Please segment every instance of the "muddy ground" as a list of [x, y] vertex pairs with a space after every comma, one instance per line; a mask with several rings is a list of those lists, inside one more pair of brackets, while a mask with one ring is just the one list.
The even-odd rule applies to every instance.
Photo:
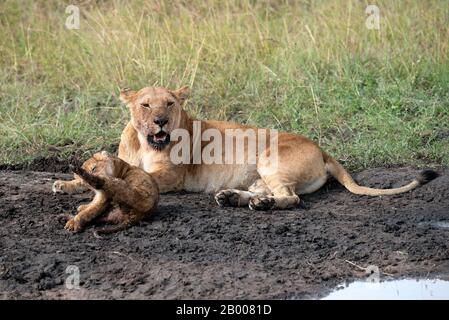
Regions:
[[[328, 183], [321, 191], [303, 198], [302, 208], [287, 211], [253, 212], [245, 208], [218, 208], [211, 195], [182, 193], [162, 195], [158, 212], [139, 225], [119, 234], [96, 238], [91, 227], [81, 234], [72, 234], [63, 229], [63, 224], [55, 217], [62, 213], [73, 213], [78, 205], [90, 197], [89, 193], [73, 196], [51, 194], [51, 183], [58, 178], [70, 178], [68, 174], [25, 171], [0, 171], [0, 298], [39, 298], [47, 299], [73, 298], [192, 299], [201, 298], [248, 299], [271, 298], [280, 299], [313, 298], [323, 296], [338, 284], [367, 276], [358, 266], [378, 265], [382, 278], [423, 277], [449, 277], [449, 229], [439, 228], [434, 222], [449, 221], [449, 169], [441, 169], [442, 177], [407, 194], [385, 197], [368, 197], [352, 195], [335, 182]], [[365, 185], [384, 188], [399, 186], [414, 177], [419, 171], [411, 168], [369, 169], [354, 176]], [[70, 290], [64, 287], [70, 265], [78, 266], [80, 273], [80, 289]]]

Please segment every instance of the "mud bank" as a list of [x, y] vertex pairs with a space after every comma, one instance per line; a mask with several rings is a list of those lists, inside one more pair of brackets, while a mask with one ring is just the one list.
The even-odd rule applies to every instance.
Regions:
[[[254, 212], [244, 208], [218, 208], [211, 195], [184, 193], [162, 195], [158, 212], [139, 225], [124, 232], [99, 239], [95, 237], [91, 227], [81, 234], [72, 234], [63, 229], [63, 224], [56, 218], [59, 213], [73, 213], [78, 205], [90, 197], [89, 193], [73, 196], [51, 194], [51, 183], [58, 178], [71, 178], [66, 174], [25, 171], [0, 171], [0, 298], [116, 298], [150, 299], [241, 298], [255, 299], [266, 298], [284, 299], [321, 297], [342, 281], [366, 277], [365, 273], [352, 264], [362, 266], [377, 265], [383, 277], [446, 277], [449, 273], [449, 229], [437, 227], [449, 221], [449, 170], [440, 170], [443, 176], [407, 194], [385, 197], [368, 197], [352, 195], [335, 182], [327, 184], [321, 191], [303, 198], [302, 208], [288, 211]], [[354, 176], [364, 185], [384, 188], [398, 186], [411, 180], [419, 171], [411, 168], [368, 169]], [[80, 290], [68, 290], [65, 286], [67, 266], [76, 266], [80, 273]]]

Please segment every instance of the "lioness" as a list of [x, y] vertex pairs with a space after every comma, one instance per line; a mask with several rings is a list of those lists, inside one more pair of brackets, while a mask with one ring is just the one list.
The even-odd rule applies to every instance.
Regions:
[[[78, 213], [67, 221], [65, 229], [76, 232], [80, 231], [91, 221], [109, 209], [113, 209], [99, 220], [114, 225], [97, 229], [97, 233], [110, 233], [122, 230], [135, 224], [153, 211], [157, 204], [159, 199], [159, 192], [157, 184], [150, 174], [137, 167], [133, 166], [118, 158], [114, 157], [104, 151], [95, 154], [80, 167], [73, 168], [75, 175], [76, 181], [83, 181], [83, 186], [86, 186], [95, 192], [95, 196], [91, 202], [78, 207]], [[54, 183], [53, 192], [59, 192], [59, 186], [65, 182]]]
[[[360, 186], [353, 180], [348, 172], [334, 159], [322, 150], [312, 141], [301, 135], [283, 132], [278, 134], [277, 152], [278, 160], [275, 167], [268, 157], [272, 151], [269, 147], [256, 155], [256, 164], [204, 164], [175, 164], [171, 161], [170, 153], [176, 142], [171, 140], [170, 135], [174, 129], [184, 129], [193, 137], [194, 121], [181, 107], [188, 97], [190, 92], [187, 86], [174, 91], [161, 87], [145, 87], [138, 91], [122, 90], [119, 98], [130, 108], [131, 120], [122, 133], [119, 148], [118, 157], [131, 164], [142, 168], [156, 179], [161, 192], [180, 190], [215, 193], [216, 202], [221, 206], [248, 206], [253, 210], [285, 209], [295, 207], [300, 200], [298, 195], [312, 193], [324, 185], [329, 175], [334, 177], [353, 194], [376, 196], [397, 194], [409, 191], [438, 177], [434, 171], [424, 171], [414, 180], [403, 187], [390, 189], [377, 189]], [[225, 136], [225, 130], [229, 129], [254, 130], [258, 131], [263, 129], [233, 123], [207, 120], [201, 122], [201, 131], [216, 129]], [[65, 191], [74, 191], [82, 185], [82, 180], [77, 179], [60, 186]], [[204, 149], [208, 144], [202, 142], [200, 148]]]

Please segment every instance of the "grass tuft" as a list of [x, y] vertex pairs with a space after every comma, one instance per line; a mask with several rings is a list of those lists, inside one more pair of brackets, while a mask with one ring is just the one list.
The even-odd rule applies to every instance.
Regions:
[[119, 141], [120, 134], [128, 118], [127, 110], [117, 99], [118, 88], [158, 85], [174, 88], [183, 85], [192, 85], [193, 95], [186, 107], [195, 116], [248, 123], [301, 133], [320, 143], [324, 149], [354, 169], [392, 164], [449, 165], [449, 32], [449, 7], [445, 1], [377, 1], [381, 16], [380, 30], [370, 30], [365, 27], [367, 1], [249, 1], [179, 1], [79, 1], [81, 17], [79, 30], [69, 30], [64, 27], [66, 3], [60, 1], [4, 0], [0, 5], [0, 163], [16, 163], [53, 155], [65, 157], [81, 150], [87, 154]]

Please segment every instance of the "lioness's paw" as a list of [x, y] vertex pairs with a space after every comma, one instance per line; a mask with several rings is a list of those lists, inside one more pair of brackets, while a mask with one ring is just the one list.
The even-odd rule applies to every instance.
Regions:
[[68, 221], [67, 222], [64, 228], [67, 230], [75, 232], [78, 232], [82, 230], [82, 226], [80, 222], [74, 218], [73, 218]]
[[255, 197], [250, 199], [249, 204], [249, 208], [252, 210], [264, 210], [264, 211], [273, 209], [275, 207], [276, 203], [274, 198], [270, 197]]
[[215, 196], [215, 200], [219, 206], [224, 207], [234, 207], [239, 206], [240, 199], [240, 195], [236, 192], [232, 190], [223, 190], [218, 192]]
[[65, 181], [59, 180], [58, 180], [53, 183], [52, 188], [53, 193], [66, 193], [65, 189], [64, 191]]

